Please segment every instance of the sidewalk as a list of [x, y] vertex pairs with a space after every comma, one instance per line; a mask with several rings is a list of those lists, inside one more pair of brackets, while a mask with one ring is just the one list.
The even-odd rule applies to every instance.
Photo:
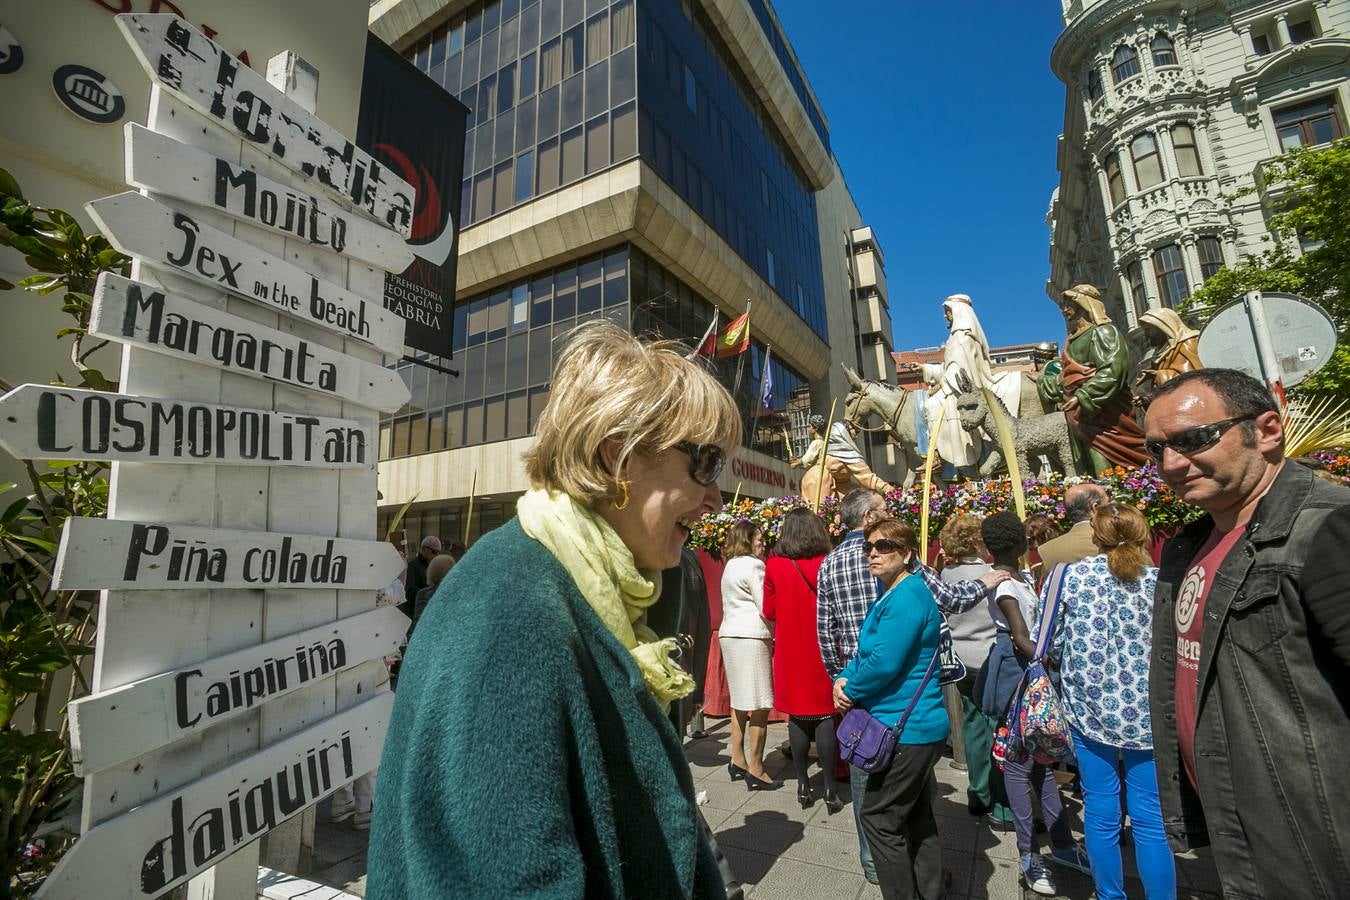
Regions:
[[[775, 749], [786, 740], [786, 725], [770, 725], [766, 769], [775, 778], [788, 778], [782, 790], [750, 793], [741, 782], [730, 782], [726, 769], [726, 720], [709, 720], [709, 736], [686, 743], [697, 792], [707, 792], [703, 811], [735, 873], [754, 900], [880, 900], [880, 890], [863, 879], [858, 863], [856, 834], [850, 806], [831, 817], [820, 799], [810, 809], [802, 810], [796, 799], [792, 764]], [[966, 813], [965, 775], [944, 758], [937, 767], [938, 797], [935, 805], [943, 840], [945, 866], [953, 872], [950, 899], [979, 898], [1022, 900], [1024, 893], [1018, 881], [1016, 842], [1011, 832], [995, 832]], [[366, 835], [345, 825], [326, 825], [327, 803], [321, 805], [314, 849], [314, 880], [363, 896], [365, 887]], [[1220, 890], [1211, 860], [1192, 854], [1178, 860], [1179, 900], [1219, 900]], [[1091, 879], [1074, 871], [1054, 870], [1060, 897], [1081, 900], [1094, 896]], [[1068, 800], [1076, 834], [1081, 835], [1081, 803]], [[1127, 874], [1133, 875], [1133, 855], [1127, 835], [1124, 843]], [[823, 794], [817, 764], [811, 767], [815, 796]], [[1144, 897], [1139, 881], [1129, 878], [1129, 897]]]

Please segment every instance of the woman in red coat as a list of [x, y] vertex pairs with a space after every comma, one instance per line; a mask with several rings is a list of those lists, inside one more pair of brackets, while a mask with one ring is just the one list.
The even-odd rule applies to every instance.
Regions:
[[798, 780], [798, 798], [803, 808], [813, 805], [807, 772], [809, 744], [814, 740], [822, 770], [827, 810], [832, 814], [842, 808], [835, 782], [836, 745], [832, 683], [823, 664], [817, 637], [816, 575], [826, 554], [832, 549], [828, 534], [816, 514], [802, 507], [785, 515], [779, 540], [766, 565], [763, 608], [764, 619], [776, 622], [773, 661], [775, 707], [788, 714], [789, 739]]

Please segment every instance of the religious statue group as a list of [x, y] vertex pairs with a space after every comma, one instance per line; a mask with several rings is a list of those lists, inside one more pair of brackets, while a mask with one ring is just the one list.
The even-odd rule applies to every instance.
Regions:
[[999, 431], [1006, 430], [1022, 478], [1036, 476], [1047, 466], [1069, 474], [1098, 474], [1115, 466], [1138, 467], [1147, 462], [1140, 419], [1152, 392], [1173, 377], [1201, 367], [1197, 334], [1171, 309], [1153, 309], [1141, 315], [1139, 323], [1152, 351], [1134, 379], [1131, 354], [1125, 337], [1109, 318], [1096, 286], [1082, 283], [1063, 292], [1059, 302], [1068, 333], [1061, 353], [1038, 374], [994, 370], [989, 345], [969, 295], [952, 294], [942, 304], [949, 331], [941, 363], [901, 366], [920, 373], [927, 389], [921, 405], [906, 391], [877, 382], [865, 382], [845, 366], [852, 387], [842, 421], [828, 423], [819, 414], [810, 417], [812, 441], [805, 452], [790, 463], [805, 468], [801, 494], [809, 500], [857, 486], [886, 490], [892, 486], [870, 470], [853, 439], [870, 416], [878, 416], [905, 453], [907, 487], [930, 457], [954, 478], [984, 478], [1009, 469]]

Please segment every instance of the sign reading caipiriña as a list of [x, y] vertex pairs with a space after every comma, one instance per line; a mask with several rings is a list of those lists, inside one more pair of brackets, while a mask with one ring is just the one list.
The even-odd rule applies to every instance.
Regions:
[[191, 107], [296, 172], [311, 179], [406, 238], [410, 232], [414, 195], [412, 187], [333, 128], [273, 87], [267, 81], [179, 17], [167, 13], [122, 15], [117, 20], [151, 79], [176, 93]]
[[129, 192], [91, 201], [85, 207], [112, 245], [122, 252], [137, 257], [157, 268], [180, 274], [219, 290], [224, 290], [338, 334], [370, 343], [386, 353], [402, 352], [404, 321], [383, 309], [380, 303], [365, 299], [340, 286], [307, 273], [299, 267], [139, 193]]
[[368, 661], [394, 654], [406, 632], [408, 619], [396, 606], [386, 606], [299, 632], [279, 639], [166, 672], [105, 692], [73, 701], [70, 706], [72, 756], [77, 773], [83, 776], [134, 758], [240, 714], [321, 679]]
[[131, 184], [201, 206], [224, 212], [232, 217], [304, 241], [308, 244], [361, 260], [374, 267], [401, 272], [413, 262], [414, 252], [397, 233], [348, 212], [335, 204], [270, 179], [243, 164], [227, 161], [131, 122], [125, 128], [127, 181]]
[[271, 380], [389, 412], [401, 407], [410, 398], [408, 389], [396, 372], [175, 294], [110, 273], [99, 276], [89, 327], [90, 334], [234, 372]]
[[374, 466], [374, 427], [352, 420], [176, 400], [26, 384], [0, 396], [0, 445], [19, 459], [66, 459], [156, 462], [370, 469]]

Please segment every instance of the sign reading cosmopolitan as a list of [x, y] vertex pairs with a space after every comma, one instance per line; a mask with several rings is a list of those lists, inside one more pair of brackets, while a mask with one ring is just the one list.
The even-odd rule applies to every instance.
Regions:
[[457, 224], [463, 163], [467, 108], [375, 36], [368, 33], [357, 144], [417, 189], [408, 245], [417, 256], [406, 269], [385, 274], [384, 307], [406, 320], [405, 345], [440, 357], [450, 357], [457, 256]]
[[[80, 836], [38, 891], [43, 900], [158, 898], [192, 878], [189, 896], [256, 896], [260, 837], [282, 827], [320, 799], [376, 767], [392, 702], [385, 663], [406, 635], [407, 616], [376, 599], [405, 566], [390, 544], [375, 539], [377, 418], [408, 403], [409, 390], [382, 362], [404, 348], [405, 317], [384, 307], [384, 275], [409, 264], [415, 192], [411, 184], [313, 113], [317, 74], [291, 53], [273, 60], [265, 80], [177, 15], [132, 13], [117, 20], [153, 85], [148, 127], [125, 128], [129, 190], [85, 206], [111, 243], [135, 259], [129, 277], [103, 272], [93, 295], [89, 333], [123, 345], [120, 393], [28, 384], [0, 396], [0, 445], [21, 459], [101, 460], [112, 464], [107, 519], [71, 518], [65, 525], [52, 580], [61, 590], [100, 590], [92, 690], [68, 704], [70, 760], [84, 781]], [[270, 849], [269, 867], [288, 864]]]

